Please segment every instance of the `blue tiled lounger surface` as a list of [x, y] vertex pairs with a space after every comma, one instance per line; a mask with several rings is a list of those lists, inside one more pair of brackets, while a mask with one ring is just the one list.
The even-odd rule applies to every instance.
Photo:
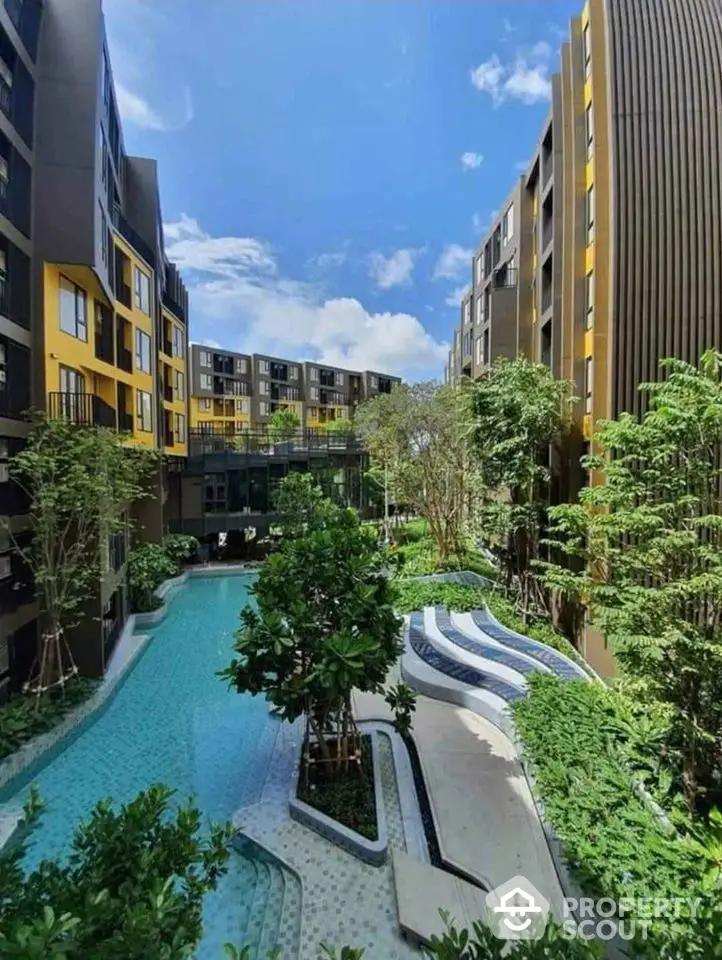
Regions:
[[540, 659], [536, 656], [537, 664], [532, 663], [527, 659], [499, 646], [477, 640], [460, 631], [453, 625], [449, 611], [444, 607], [436, 607], [434, 612], [437, 627], [446, 638], [456, 645], [470, 653], [477, 655], [483, 658], [506, 666], [525, 676], [543, 670]]
[[511, 649], [535, 659], [546, 666], [559, 677], [566, 679], [588, 679], [584, 670], [562, 654], [540, 642], [529, 638], [523, 637], [500, 624], [488, 611], [476, 610], [471, 613], [474, 624], [486, 634]]
[[424, 628], [423, 613], [414, 613], [410, 615], [409, 628], [409, 642], [416, 655], [435, 670], [460, 682], [494, 694], [509, 703], [520, 699], [525, 695], [522, 690], [451, 658], [440, 652], [427, 640]]

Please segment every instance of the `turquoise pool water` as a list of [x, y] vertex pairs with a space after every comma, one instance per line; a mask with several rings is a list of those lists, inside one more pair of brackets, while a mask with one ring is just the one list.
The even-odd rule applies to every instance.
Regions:
[[[151, 783], [162, 782], [177, 790], [178, 799], [192, 798], [207, 817], [227, 821], [238, 808], [259, 798], [278, 729], [263, 699], [233, 693], [214, 674], [229, 662], [239, 611], [246, 604], [249, 577], [233, 576], [189, 580], [171, 603], [168, 617], [152, 631], [151, 643], [105, 712], [32, 780], [48, 806], [28, 857], [31, 864], [50, 856], [62, 855], [76, 826], [100, 799], [110, 796], [116, 804], [130, 799]], [[234, 855], [229, 873], [205, 905], [205, 938], [197, 954], [198, 960], [221, 960], [223, 942], [242, 942], [251, 906], [265, 895], [256, 867]], [[14, 803], [28, 792], [29, 786], [9, 802]]]

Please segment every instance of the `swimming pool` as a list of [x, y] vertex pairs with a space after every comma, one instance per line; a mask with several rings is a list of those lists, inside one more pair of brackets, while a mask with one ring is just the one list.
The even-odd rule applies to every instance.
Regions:
[[[37, 786], [47, 806], [28, 858], [30, 866], [47, 857], [62, 855], [76, 826], [99, 800], [110, 796], [116, 804], [128, 800], [152, 783], [163, 782], [177, 791], [178, 799], [192, 798], [207, 818], [227, 821], [238, 808], [259, 799], [278, 730], [278, 721], [271, 717], [264, 699], [234, 693], [215, 674], [231, 659], [233, 634], [238, 626], [238, 613], [246, 602], [251, 578], [244, 576], [189, 579], [171, 603], [167, 618], [153, 630], [149, 646], [105, 712], [30, 781]], [[228, 875], [208, 899], [204, 916], [205, 937], [196, 955], [199, 960], [219, 960], [224, 942], [243, 943], [251, 916], [266, 916], [266, 925], [281, 913], [268, 907], [279, 879], [266, 863], [232, 855]], [[10, 803], [27, 794], [28, 784]]]

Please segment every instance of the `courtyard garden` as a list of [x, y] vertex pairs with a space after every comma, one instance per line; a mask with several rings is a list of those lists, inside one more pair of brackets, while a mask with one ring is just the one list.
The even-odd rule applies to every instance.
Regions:
[[[204, 912], [206, 902], [233, 903], [232, 890], [246, 883], [231, 851], [229, 821], [242, 796], [253, 804], [273, 754], [267, 746], [279, 724], [301, 729], [297, 799], [368, 842], [378, 838], [374, 740], [354, 716], [353, 692], [384, 696], [398, 732], [413, 736], [415, 694], [403, 683], [386, 681], [404, 652], [402, 618], [435, 607], [455, 615], [484, 610], [519, 637], [528, 637], [582, 667], [588, 678], [562, 679], [549, 672], [533, 674], [511, 709], [522, 756], [548, 824], [560, 841], [574, 881], [587, 897], [624, 902], [685, 900], [681, 913], [649, 917], [642, 933], [624, 944], [629, 957], [701, 960], [722, 956], [722, 466], [722, 355], [710, 352], [694, 367], [669, 360], [658, 383], [643, 385], [648, 412], [597, 425], [594, 450], [580, 461], [588, 483], [567, 503], [555, 491], [553, 462], [574, 450], [572, 384], [555, 381], [547, 368], [522, 360], [497, 362], [479, 382], [457, 392], [431, 383], [399, 388], [362, 406], [355, 426], [370, 451], [374, 481], [382, 486], [386, 508], [381, 532], [325, 497], [306, 475], [290, 475], [280, 487], [281, 536], [255, 578], [192, 582], [105, 714], [33, 780], [22, 823], [0, 852], [0, 955], [33, 958], [158, 958], [279, 956], [273, 928], [248, 942], [249, 921], [230, 943]], [[53, 654], [38, 662], [26, 695], [0, 709], [0, 758], [55, 726], [98, 686], [78, 677], [65, 637], [77, 621], [98, 567], [87, 573], [88, 552], [121, 528], [121, 504], [141, 494], [139, 461], [103, 438], [44, 425], [14, 468], [33, 487], [33, 547], [25, 548], [48, 623], [42, 646]], [[447, 933], [428, 948], [438, 960], [601, 956], [602, 944], [569, 939], [551, 922], [542, 941], [520, 942], [507, 951], [483, 925], [461, 931], [450, 917]], [[128, 558], [128, 578], [134, 610], [154, 610], [156, 589], [195, 554], [193, 538], [170, 538], [158, 545], [136, 546]], [[602, 683], [584, 661], [583, 632], [591, 625], [605, 636], [615, 653], [618, 675]], [[100, 794], [86, 757], [100, 764], [108, 743], [115, 743], [114, 788]], [[202, 647], [206, 605], [226, 627], [212, 658]], [[130, 731], [140, 708], [157, 753], [142, 760]], [[319, 956], [339, 960], [377, 960], [352, 944], [319, 946]], [[86, 524], [82, 551], [50, 550], [80, 523]], [[183, 722], [197, 702], [215, 719], [212, 731]], [[417, 515], [410, 523], [393, 523], [390, 504], [403, 504]], [[478, 575], [469, 583], [423, 578], [465, 572]], [[74, 486], [58, 511], [57, 475]], [[242, 770], [228, 760], [240, 748]], [[159, 677], [173, 677], [160, 697]], [[196, 761], [208, 782], [195, 779]]]

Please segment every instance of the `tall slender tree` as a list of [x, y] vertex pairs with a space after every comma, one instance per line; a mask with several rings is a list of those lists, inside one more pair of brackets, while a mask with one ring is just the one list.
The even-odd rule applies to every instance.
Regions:
[[647, 398], [647, 412], [640, 418], [624, 413], [617, 420], [600, 422], [595, 429], [596, 454], [583, 463], [604, 481], [582, 490], [578, 503], [552, 508], [550, 542], [577, 563], [544, 566], [547, 585], [586, 605], [592, 618], [609, 639], [633, 692], [663, 704], [670, 718], [666, 755], [677, 759], [683, 786], [690, 805], [722, 804], [722, 354], [712, 350], [702, 356], [699, 368], [677, 360], [663, 360], [661, 381], [640, 386]]

